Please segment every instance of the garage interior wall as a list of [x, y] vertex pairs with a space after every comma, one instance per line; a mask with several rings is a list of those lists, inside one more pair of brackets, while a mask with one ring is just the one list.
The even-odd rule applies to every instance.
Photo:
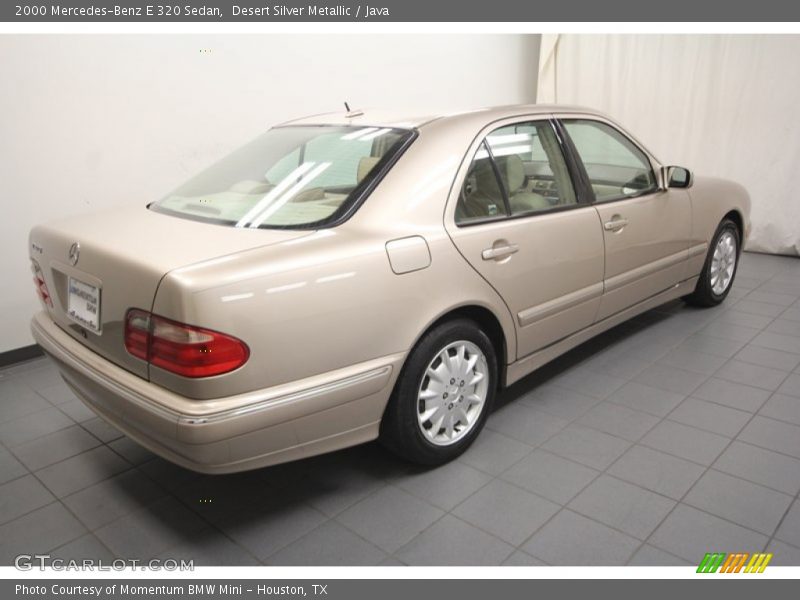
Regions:
[[33, 225], [66, 216], [134, 204], [143, 205], [158, 198], [190, 176], [275, 123], [309, 114], [342, 110], [344, 100], [353, 108], [374, 107], [407, 110], [455, 110], [496, 104], [527, 103], [535, 101], [539, 35], [134, 35], [0, 36], [0, 175], [3, 215], [0, 221], [1, 286], [0, 301], [0, 353], [32, 344], [27, 322], [38, 307], [29, 270], [27, 235]]
[[729, 178], [746, 186], [752, 198], [752, 231], [747, 250], [790, 255], [800, 255], [800, 205], [797, 182], [800, 155], [800, 36], [758, 35], [544, 35], [541, 48], [538, 101], [591, 106], [611, 115], [632, 132], [664, 163], [687, 166], [701, 174]]

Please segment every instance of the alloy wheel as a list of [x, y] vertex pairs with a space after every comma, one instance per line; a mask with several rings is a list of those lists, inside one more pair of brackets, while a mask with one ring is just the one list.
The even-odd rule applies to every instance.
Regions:
[[486, 358], [478, 346], [471, 342], [462, 340], [451, 343], [438, 352], [425, 370], [418, 392], [417, 418], [420, 429], [427, 441], [438, 446], [444, 446], [456, 443], [470, 432], [478, 421], [485, 405], [489, 387], [489, 369]]
[[711, 289], [718, 296], [722, 294], [726, 291], [732, 280], [736, 264], [737, 256], [737, 243], [732, 231], [725, 231], [718, 240], [713, 254], [709, 276]]

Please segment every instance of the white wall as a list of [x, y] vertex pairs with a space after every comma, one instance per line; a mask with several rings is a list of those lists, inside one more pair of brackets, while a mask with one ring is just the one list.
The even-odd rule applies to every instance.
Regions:
[[800, 203], [796, 187], [800, 153], [800, 35], [565, 35], [543, 38], [538, 100], [591, 106], [615, 116], [665, 163], [684, 165], [700, 173], [736, 180], [747, 188], [752, 198], [752, 232], [747, 248], [751, 250], [800, 256]]
[[0, 195], [3, 209], [0, 223], [0, 352], [31, 344], [27, 321], [38, 306], [32, 286], [27, 255], [27, 234], [33, 224], [68, 215], [126, 204], [144, 204], [159, 197], [189, 176], [274, 123], [302, 115], [341, 109], [346, 99], [352, 107], [374, 106], [425, 111], [534, 101], [539, 36], [499, 35], [389, 35], [251, 35], [229, 36], [168, 35], [0, 36]]

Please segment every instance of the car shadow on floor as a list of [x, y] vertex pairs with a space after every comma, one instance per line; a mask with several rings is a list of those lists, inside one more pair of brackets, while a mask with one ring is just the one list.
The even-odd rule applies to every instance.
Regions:
[[679, 300], [644, 313], [629, 321], [622, 323], [574, 348], [521, 379], [499, 393], [495, 401], [495, 411], [541, 387], [552, 382], [560, 375], [580, 367], [619, 344], [623, 344], [635, 335], [666, 321], [672, 317], [675, 310], [691, 311], [696, 310], [686, 306]]

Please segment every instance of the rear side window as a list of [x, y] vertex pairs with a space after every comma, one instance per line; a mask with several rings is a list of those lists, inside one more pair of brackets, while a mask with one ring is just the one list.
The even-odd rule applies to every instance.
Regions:
[[492, 131], [478, 149], [465, 179], [456, 208], [455, 220], [457, 224], [467, 224], [511, 216], [521, 216], [565, 208], [576, 205], [577, 201], [568, 170], [558, 139], [549, 121], [534, 121], [505, 126]]
[[597, 201], [607, 201], [638, 196], [655, 191], [657, 187], [655, 176], [648, 158], [631, 140], [614, 128], [602, 122], [587, 120], [564, 120], [563, 124], [577, 151], [584, 165]]
[[413, 137], [413, 131], [392, 128], [342, 126], [291, 126], [272, 129], [188, 181], [169, 195], [149, 207], [153, 210], [186, 218], [248, 228], [306, 228], [323, 226], [334, 221], [343, 214], [369, 189], [384, 166], [390, 164]]
[[495, 169], [484, 142], [479, 147], [470, 166], [461, 190], [456, 208], [456, 223], [463, 223], [474, 221], [484, 221], [504, 217], [508, 215], [503, 191], [500, 186]]
[[550, 123], [546, 121], [539, 121], [513, 125], [493, 131], [486, 139], [498, 168], [502, 182], [507, 194], [512, 215], [540, 212], [576, 204], [576, 198], [566, 164], [558, 140]]

